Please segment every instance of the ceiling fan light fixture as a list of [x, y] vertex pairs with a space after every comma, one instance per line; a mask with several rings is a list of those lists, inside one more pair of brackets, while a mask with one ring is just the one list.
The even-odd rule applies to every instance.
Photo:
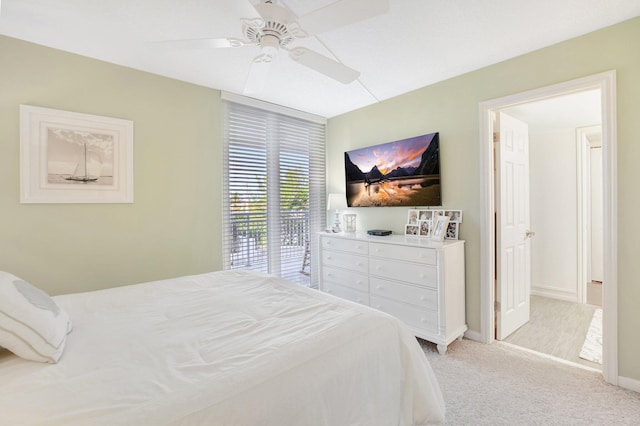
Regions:
[[262, 55], [270, 57], [272, 61], [277, 55], [280, 44], [280, 41], [278, 37], [270, 34], [266, 34], [261, 37], [260, 42], [260, 46], [262, 51]]
[[[242, 30], [245, 37], [250, 43], [262, 45], [261, 39], [267, 35], [276, 37], [280, 46], [285, 46], [294, 40], [294, 35], [290, 32], [289, 27], [291, 16], [285, 10], [276, 10], [277, 13], [269, 13], [261, 12], [261, 18], [247, 19], [242, 19]], [[280, 6], [270, 5], [266, 9], [271, 12], [270, 8], [280, 8]]]

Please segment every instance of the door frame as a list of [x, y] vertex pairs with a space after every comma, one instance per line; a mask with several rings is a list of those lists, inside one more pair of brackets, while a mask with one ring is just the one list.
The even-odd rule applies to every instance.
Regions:
[[599, 89], [601, 94], [603, 163], [604, 223], [603, 320], [603, 376], [606, 382], [618, 385], [618, 368], [617, 295], [618, 291], [617, 274], [617, 184], [616, 167], [617, 163], [616, 114], [616, 72], [613, 70], [545, 87], [482, 102], [479, 104], [480, 198], [480, 256], [481, 290], [481, 340], [486, 343], [493, 343], [495, 326], [494, 310], [495, 300], [495, 224], [494, 220], [495, 206], [495, 186], [493, 128], [493, 116], [497, 110], [517, 105], [593, 89]]
[[590, 162], [590, 145], [589, 136], [602, 133], [601, 125], [594, 125], [577, 128], [576, 143], [578, 178], [577, 198], [578, 208], [578, 227], [577, 231], [578, 241], [578, 272], [577, 295], [579, 303], [587, 303], [587, 292], [588, 284], [591, 280], [591, 228], [591, 183], [590, 173], [591, 169]]

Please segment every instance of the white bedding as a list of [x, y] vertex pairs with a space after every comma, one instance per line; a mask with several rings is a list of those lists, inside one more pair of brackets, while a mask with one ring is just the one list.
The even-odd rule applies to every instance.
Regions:
[[224, 271], [92, 292], [54, 297], [55, 301], [70, 314], [75, 329], [68, 335], [66, 349], [58, 364], [49, 365], [25, 360], [0, 349], [0, 424], [111, 425], [159, 425], [163, 424], [311, 426], [374, 425], [417, 425], [441, 422], [444, 417], [444, 404], [438, 383], [417, 342], [401, 323], [386, 314], [272, 277], [249, 271]]

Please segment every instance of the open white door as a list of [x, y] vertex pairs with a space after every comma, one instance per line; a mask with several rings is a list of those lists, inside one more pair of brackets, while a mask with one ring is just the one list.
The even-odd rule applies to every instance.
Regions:
[[496, 271], [497, 278], [496, 291], [496, 339], [502, 340], [529, 321], [530, 308], [531, 257], [530, 238], [534, 233], [530, 231], [529, 190], [529, 144], [527, 124], [500, 112], [498, 118], [499, 135], [496, 139]]

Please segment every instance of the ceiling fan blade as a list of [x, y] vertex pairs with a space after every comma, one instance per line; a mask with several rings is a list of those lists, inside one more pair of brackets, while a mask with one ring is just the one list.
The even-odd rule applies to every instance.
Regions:
[[272, 63], [275, 58], [275, 55], [262, 53], [253, 59], [244, 88], [244, 94], [248, 95], [261, 93], [264, 88]]
[[258, 2], [251, 2], [254, 8], [260, 16], [263, 22], [267, 22], [271, 21], [280, 22], [287, 24], [294, 21], [295, 17], [288, 8], [284, 7], [276, 2], [268, 2], [260, 1]]
[[316, 71], [345, 84], [351, 83], [358, 78], [360, 74], [359, 72], [325, 56], [303, 47], [298, 47], [289, 51], [290, 58]]
[[190, 39], [178, 40], [158, 41], [153, 43], [157, 46], [160, 46], [164, 48], [180, 50], [195, 50], [215, 48], [234, 48], [241, 47], [247, 44], [249, 44], [242, 40], [233, 38], [204, 38], [202, 39]]
[[389, 9], [389, 0], [339, 0], [324, 7], [298, 18], [298, 22], [303, 29], [309, 34], [319, 34], [346, 25], [386, 13]]

